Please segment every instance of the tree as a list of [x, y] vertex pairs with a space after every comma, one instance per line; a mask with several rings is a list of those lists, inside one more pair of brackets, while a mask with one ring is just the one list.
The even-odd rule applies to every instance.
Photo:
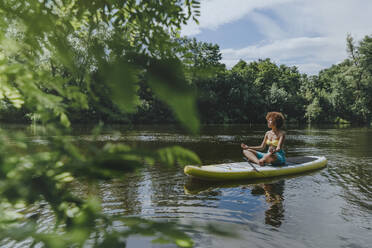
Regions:
[[371, 122], [372, 118], [372, 37], [370, 36], [365, 36], [363, 40], [360, 42], [358, 50], [361, 57], [361, 67], [362, 67], [364, 71], [368, 72], [364, 79], [364, 84], [365, 104], [367, 107], [368, 112], [366, 117], [367, 121], [367, 122]]
[[363, 40], [360, 43], [358, 49], [358, 53], [360, 57], [360, 63], [364, 70], [368, 71], [371, 76], [372, 74], [372, 37], [370, 36], [365, 36]]
[[225, 69], [225, 65], [220, 62], [222, 55], [220, 51], [219, 46], [215, 44], [203, 42], [198, 42], [195, 38], [191, 39], [187, 38], [182, 38], [177, 40], [180, 44], [182, 48], [179, 52], [181, 58], [185, 66], [186, 71], [190, 82], [194, 82], [197, 80], [202, 80], [208, 78], [215, 77], [217, 74]]
[[310, 123], [313, 121], [318, 121], [320, 116], [321, 116], [321, 113], [323, 110], [320, 105], [319, 100], [318, 98], [314, 98], [314, 100], [307, 106], [306, 111], [305, 117], [307, 118], [309, 123]]

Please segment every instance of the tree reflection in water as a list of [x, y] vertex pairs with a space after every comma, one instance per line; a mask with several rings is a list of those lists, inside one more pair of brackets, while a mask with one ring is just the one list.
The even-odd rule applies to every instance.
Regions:
[[279, 227], [281, 225], [284, 218], [283, 196], [284, 188], [284, 180], [280, 180], [280, 181], [275, 183], [269, 184], [258, 184], [253, 187], [251, 191], [252, 195], [264, 195], [269, 206], [269, 208], [265, 212], [265, 223], [271, 225], [275, 227]]

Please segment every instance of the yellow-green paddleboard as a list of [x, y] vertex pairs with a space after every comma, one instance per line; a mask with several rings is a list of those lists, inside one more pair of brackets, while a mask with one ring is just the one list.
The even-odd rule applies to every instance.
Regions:
[[229, 163], [213, 165], [200, 166], [195, 166], [189, 165], [184, 167], [184, 173], [188, 176], [204, 180], [220, 181], [233, 180], [250, 179], [265, 178], [295, 174], [322, 168], [326, 166], [327, 162], [326, 158], [322, 156], [307, 156], [305, 157], [297, 157], [287, 158], [287, 162], [285, 166], [277, 167], [267, 165], [263, 167], [253, 163], [243, 162]]

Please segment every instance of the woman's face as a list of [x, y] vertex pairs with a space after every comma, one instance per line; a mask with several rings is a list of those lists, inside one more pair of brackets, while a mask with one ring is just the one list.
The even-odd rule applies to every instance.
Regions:
[[268, 128], [271, 128], [275, 126], [274, 123], [273, 119], [271, 118], [270, 118], [267, 120]]

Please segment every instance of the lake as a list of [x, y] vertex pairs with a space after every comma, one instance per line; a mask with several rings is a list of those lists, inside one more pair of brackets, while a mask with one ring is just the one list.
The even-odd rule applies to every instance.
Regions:
[[[372, 128], [362, 127], [309, 127], [288, 127], [285, 146], [287, 156], [305, 156], [310, 155], [325, 156], [328, 160], [327, 168], [306, 174], [260, 181], [244, 181], [225, 183], [210, 183], [193, 180], [185, 176], [181, 166], [168, 167], [157, 164], [153, 166], [145, 166], [140, 172], [129, 175], [123, 180], [116, 179], [99, 183], [95, 189], [89, 189], [101, 198], [104, 212], [113, 215], [138, 216], [163, 221], [173, 220], [193, 238], [196, 247], [360, 247], [369, 247], [372, 242]], [[99, 138], [100, 142], [122, 142], [148, 149], [155, 149], [166, 146], [179, 145], [189, 149], [198, 154], [204, 164], [210, 164], [243, 161], [240, 146], [241, 142], [251, 145], [260, 145], [267, 128], [263, 126], [235, 125], [219, 125], [203, 126], [199, 135], [193, 136], [174, 126], [125, 126], [118, 125], [107, 127]], [[134, 236], [128, 239], [127, 247], [174, 247], [174, 245], [165, 245], [151, 244], [151, 238]], [[188, 225], [200, 226], [210, 223], [213, 227], [235, 233], [237, 237], [225, 237], [196, 229], [190, 229]], [[89, 140], [90, 136], [87, 128], [80, 126], [75, 129], [74, 139], [84, 141]], [[42, 142], [42, 136], [30, 131], [30, 142]], [[47, 212], [40, 222], [47, 224], [51, 219]], [[5, 129], [19, 129], [19, 126], [4, 126]], [[84, 194], [87, 189], [81, 186], [80, 193]]]

